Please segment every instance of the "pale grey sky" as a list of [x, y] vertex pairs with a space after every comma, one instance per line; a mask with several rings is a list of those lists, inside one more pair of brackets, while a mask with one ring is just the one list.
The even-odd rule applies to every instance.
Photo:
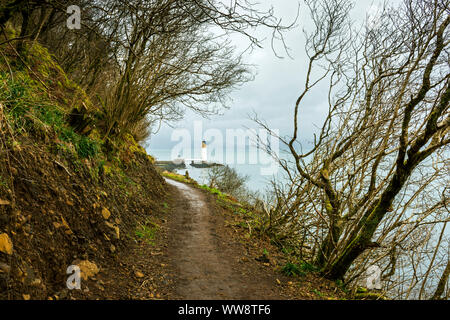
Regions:
[[[259, 118], [266, 120], [271, 128], [279, 129], [282, 135], [291, 134], [294, 104], [304, 84], [307, 60], [304, 50], [304, 37], [302, 27], [308, 27], [308, 14], [305, 5], [301, 1], [300, 12], [300, 17], [297, 22], [298, 27], [290, 31], [285, 35], [292, 59], [286, 56], [282, 59], [276, 58], [268, 40], [263, 49], [256, 49], [246, 56], [246, 62], [255, 65], [256, 75], [254, 81], [247, 83], [233, 92], [231, 98], [230, 109], [224, 111], [223, 115], [205, 119], [191, 112], [187, 113], [185, 119], [172, 125], [178, 128], [193, 130], [193, 121], [202, 119], [204, 130], [211, 128], [216, 128], [221, 130], [247, 127], [256, 128], [256, 124], [249, 120], [247, 115], [256, 111]], [[326, 110], [326, 82], [308, 94], [301, 108], [300, 119], [301, 131], [300, 136], [303, 141], [310, 141], [315, 128], [320, 126]], [[297, 12], [298, 1], [289, 0], [279, 0], [275, 1], [261, 0], [261, 6], [268, 6], [272, 4], [275, 10], [275, 14], [286, 22], [290, 22], [294, 19]], [[164, 124], [157, 134], [152, 136], [146, 149], [152, 154], [152, 149], [171, 149], [177, 142], [171, 140], [172, 128]], [[380, 2], [376, 0], [358, 0], [352, 12], [352, 19], [357, 23], [361, 23], [368, 13], [376, 11], [377, 6]], [[237, 37], [234, 43], [238, 50], [245, 49], [249, 44]], [[270, 32], [258, 29], [255, 34], [264, 38], [270, 38]]]

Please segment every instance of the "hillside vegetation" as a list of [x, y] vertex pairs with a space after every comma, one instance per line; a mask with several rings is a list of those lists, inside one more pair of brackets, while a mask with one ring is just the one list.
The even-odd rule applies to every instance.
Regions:
[[[101, 120], [96, 117], [96, 109], [83, 90], [70, 80], [45, 48], [38, 43], [25, 43], [20, 55], [10, 43], [2, 44], [0, 50], [0, 167], [0, 299], [44, 299], [60, 294], [67, 277], [66, 270], [70, 264], [78, 264], [96, 272], [110, 264], [117, 264], [118, 253], [125, 249], [134, 238], [138, 225], [163, 208], [164, 182], [152, 165], [153, 160], [130, 134], [115, 142], [115, 149], [108, 149], [93, 124]], [[87, 116], [75, 110], [89, 110], [91, 119], [83, 119], [84, 127], [77, 127], [78, 119]], [[9, 29], [9, 36], [13, 37], [14, 30]]]

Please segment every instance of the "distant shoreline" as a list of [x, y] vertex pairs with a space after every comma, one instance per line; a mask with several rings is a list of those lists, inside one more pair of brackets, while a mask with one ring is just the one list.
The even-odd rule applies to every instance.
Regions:
[[[187, 169], [186, 164], [184, 160], [179, 161], [177, 160], [168, 160], [163, 161], [155, 161], [155, 165], [165, 170], [169, 171], [173, 171], [179, 169]], [[190, 166], [196, 168], [209, 168], [217, 166], [223, 166], [223, 164], [212, 162], [198, 161], [200, 162], [191, 161]]]

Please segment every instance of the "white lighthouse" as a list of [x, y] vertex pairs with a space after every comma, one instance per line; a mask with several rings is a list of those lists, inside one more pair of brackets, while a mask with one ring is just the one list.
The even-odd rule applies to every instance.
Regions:
[[207, 162], [207, 149], [206, 142], [204, 141], [202, 141], [201, 155], [201, 159], [203, 163]]

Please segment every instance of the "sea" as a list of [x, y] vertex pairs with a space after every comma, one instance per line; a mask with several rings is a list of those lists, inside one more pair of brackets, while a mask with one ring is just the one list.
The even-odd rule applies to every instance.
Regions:
[[[213, 162], [223, 164], [235, 169], [239, 175], [247, 176], [246, 188], [255, 193], [263, 194], [269, 190], [271, 179], [283, 179], [283, 171], [276, 161], [266, 154], [263, 150], [259, 150], [252, 148], [243, 148], [236, 148], [232, 151], [226, 149], [223, 155], [216, 156], [213, 154], [208, 154], [208, 162]], [[189, 161], [186, 161], [186, 169], [180, 169], [176, 172], [184, 175], [187, 170], [190, 177], [194, 179], [201, 184], [208, 184], [208, 168], [197, 168], [190, 166]], [[172, 149], [156, 149], [150, 148], [146, 151], [158, 161], [172, 161], [178, 157], [172, 154]], [[201, 159], [200, 152], [192, 151], [192, 159]]]

